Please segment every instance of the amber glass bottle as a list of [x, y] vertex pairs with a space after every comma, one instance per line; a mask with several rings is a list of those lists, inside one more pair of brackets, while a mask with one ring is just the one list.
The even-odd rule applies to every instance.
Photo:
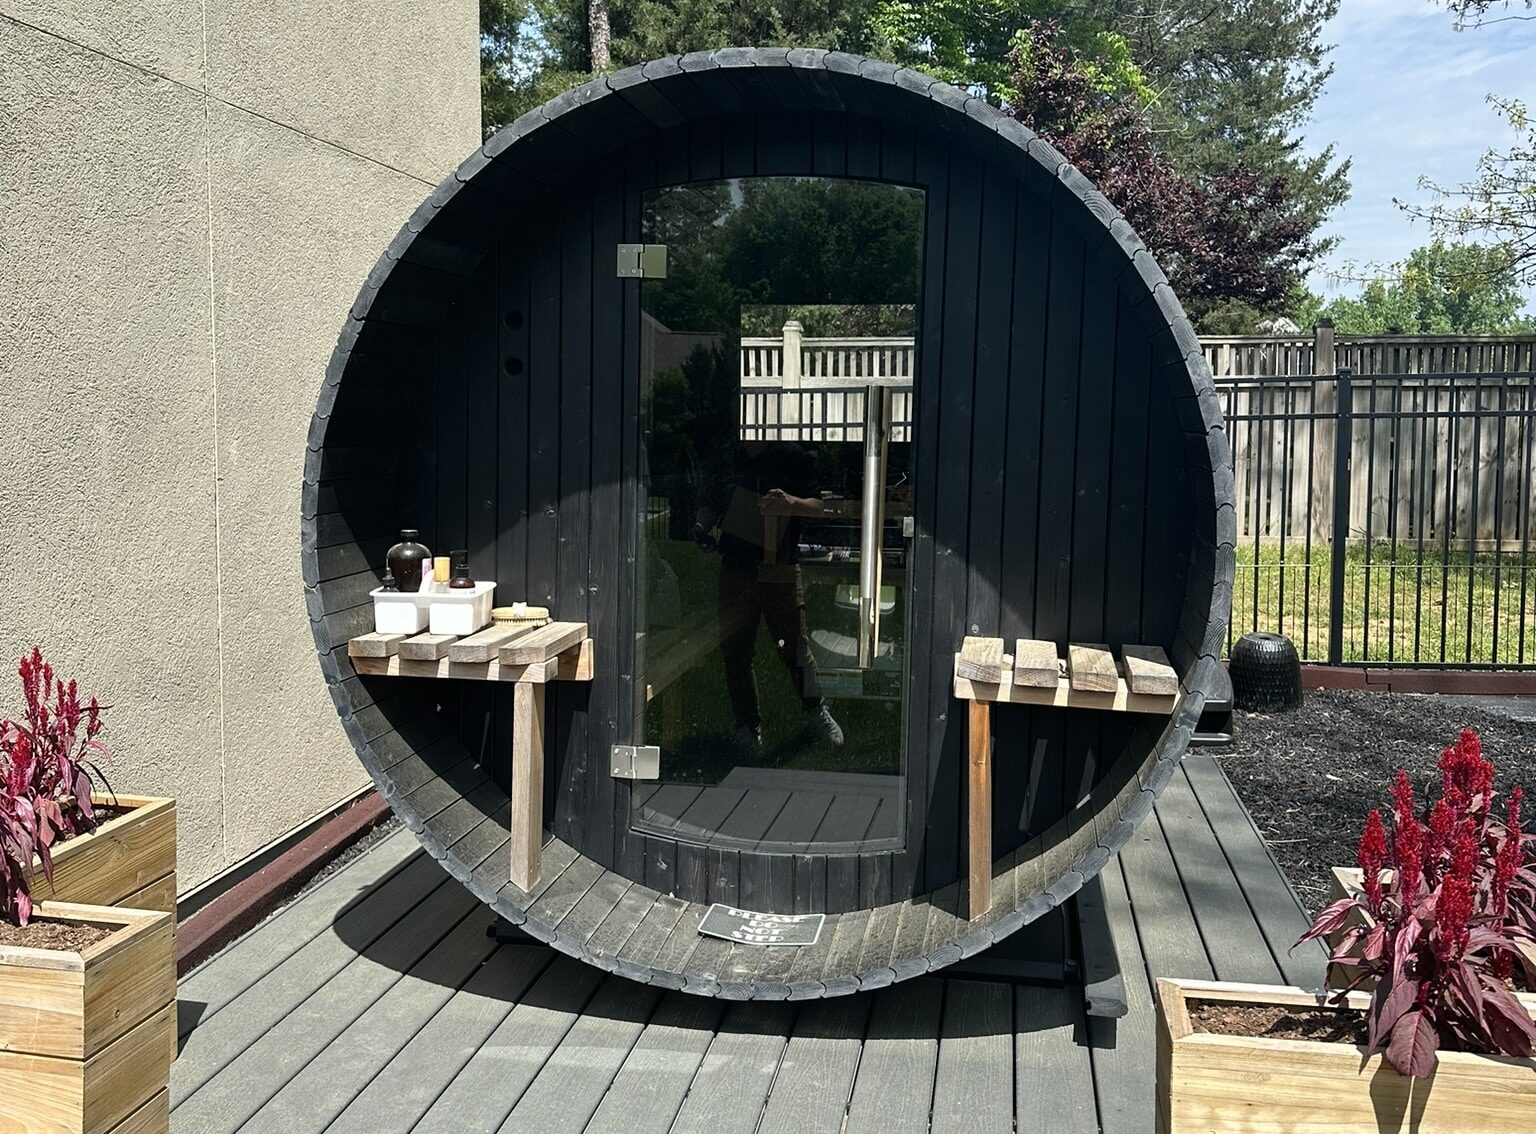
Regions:
[[451, 553], [451, 561], [452, 577], [448, 584], [451, 589], [471, 589], [475, 586], [475, 582], [469, 575], [468, 550], [458, 550]]
[[418, 541], [419, 531], [415, 529], [403, 529], [400, 534], [400, 542], [392, 546], [387, 553], [387, 565], [400, 592], [418, 592], [421, 586], [423, 565], [430, 562], [431, 556], [429, 549]]

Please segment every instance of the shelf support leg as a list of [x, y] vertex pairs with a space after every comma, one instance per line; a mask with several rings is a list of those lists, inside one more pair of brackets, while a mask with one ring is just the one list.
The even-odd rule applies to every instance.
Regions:
[[542, 855], [545, 704], [545, 684], [520, 681], [514, 684], [513, 741], [510, 804], [510, 842], [511, 850], [510, 881], [524, 891], [531, 891], [540, 880]]
[[968, 856], [967, 917], [973, 921], [991, 908], [992, 840], [992, 773], [991, 706], [989, 702], [973, 700], [968, 702], [969, 709], [968, 732]]

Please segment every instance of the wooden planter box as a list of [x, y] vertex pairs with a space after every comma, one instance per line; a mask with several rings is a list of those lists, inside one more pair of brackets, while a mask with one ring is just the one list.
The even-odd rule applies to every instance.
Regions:
[[[1363, 891], [1363, 873], [1359, 868], [1332, 866], [1328, 903], [1359, 894]], [[1328, 963], [1325, 983], [1328, 988], [1344, 988], [1352, 978], [1355, 964]], [[1337, 943], [1341, 939], [1344, 927], [1341, 927], [1327, 938], [1330, 955], [1337, 947]], [[1352, 914], [1346, 925], [1354, 924], [1362, 920], [1358, 914]], [[1382, 871], [1383, 879], [1391, 876], [1391, 871]]]
[[173, 919], [168, 913], [45, 901], [37, 909], [38, 920], [86, 922], [110, 928], [113, 934], [77, 952], [0, 945], [0, 1130], [24, 1134], [163, 1134], [168, 1130], [168, 1084], [176, 1031]]
[[[1313, 1007], [1322, 1003], [1328, 993], [1284, 987], [1160, 979], [1158, 985], [1157, 1109], [1159, 1134], [1321, 1134], [1325, 1131], [1398, 1131], [1426, 1134], [1536, 1130], [1536, 1060], [1442, 1051], [1437, 1073], [1428, 1080], [1409, 1080], [1385, 1065], [1380, 1054], [1363, 1061], [1363, 1047], [1348, 1044], [1193, 1032], [1187, 1005], [1189, 999]], [[1363, 1011], [1370, 998], [1351, 993], [1350, 1005]], [[1527, 1009], [1536, 1011], [1536, 996], [1520, 996]]]
[[[115, 804], [131, 810], [108, 821], [92, 832], [63, 842], [53, 851], [54, 886], [51, 892], [38, 864], [34, 897], [64, 902], [174, 912], [176, 895], [176, 823], [174, 799], [118, 795]], [[98, 807], [115, 802], [112, 796], [93, 796]]]

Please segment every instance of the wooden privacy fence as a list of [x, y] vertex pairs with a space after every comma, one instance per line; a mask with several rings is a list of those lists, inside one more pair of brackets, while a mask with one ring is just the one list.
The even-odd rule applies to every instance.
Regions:
[[[1335, 335], [1332, 327], [1322, 323], [1310, 333], [1270, 336], [1202, 336], [1200, 342], [1214, 377], [1300, 377], [1335, 374], [1346, 367], [1357, 376], [1518, 373], [1536, 371], [1536, 335], [1478, 336]], [[807, 337], [792, 320], [779, 336], [742, 338], [740, 377], [744, 388], [857, 385], [871, 381], [911, 383], [915, 370], [915, 340], [911, 337]]]
[[[1335, 376], [1217, 378], [1216, 383], [1232, 444], [1240, 536], [1283, 539], [1310, 533], [1314, 540], [1422, 539], [1461, 551], [1519, 550], [1529, 541], [1528, 523], [1536, 490], [1532, 475], [1533, 374], [1355, 375], [1346, 370]], [[1342, 526], [1336, 522], [1335, 486], [1342, 482], [1347, 508]], [[1336, 441], [1342, 432], [1350, 441], [1341, 451]]]
[[1311, 332], [1276, 336], [1201, 336], [1201, 344], [1214, 377], [1296, 377], [1333, 374], [1348, 367], [1356, 376], [1399, 374], [1465, 374], [1525, 372], [1536, 370], [1536, 336], [1422, 336], [1390, 335], [1370, 336], [1336, 335], [1332, 327], [1322, 323]]
[[[1308, 661], [1483, 668], [1536, 667], [1536, 579], [1529, 578], [1536, 485], [1536, 336], [1338, 336], [1322, 324], [1310, 335], [1202, 338], [1232, 445], [1239, 545], [1232, 635], [1254, 628], [1293, 636]], [[742, 436], [796, 441], [856, 440], [862, 436], [865, 390], [871, 384], [892, 386], [892, 440], [909, 440], [916, 344], [912, 338], [811, 338], [791, 322], [780, 337], [744, 338], [741, 343]]]
[[1532, 515], [1536, 501], [1536, 374], [1517, 373], [1355, 375], [1346, 368], [1335, 375], [1217, 377], [1216, 384], [1233, 453], [1239, 547], [1232, 634], [1250, 629], [1278, 631], [1293, 636], [1308, 661], [1512, 669], [1532, 665]]

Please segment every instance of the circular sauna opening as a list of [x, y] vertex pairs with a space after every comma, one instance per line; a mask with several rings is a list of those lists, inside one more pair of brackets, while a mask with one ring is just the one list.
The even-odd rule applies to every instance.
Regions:
[[[317, 410], [303, 493], [305, 586], [321, 661], [349, 735], [382, 793], [429, 850], [496, 912], [587, 962], [671, 987], [738, 997], [828, 996], [902, 979], [977, 951], [1059, 906], [1130, 837], [1183, 752], [1215, 675], [1232, 586], [1230, 459], [1196, 339], [1156, 266], [1124, 221], [1048, 145], [987, 106], [914, 73], [832, 52], [758, 50], [704, 53], [627, 70], [566, 94], [491, 139], [427, 200], [382, 258], [345, 325]], [[496, 582], [495, 601], [547, 607], [553, 620], [538, 639], [375, 642], [373, 599], [389, 544], [408, 525], [439, 553], [465, 547], [472, 579]], [[712, 906], [760, 915], [751, 931], [713, 935]], [[761, 940], [777, 924], [798, 944]], [[973, 778], [981, 751], [991, 783]]]

